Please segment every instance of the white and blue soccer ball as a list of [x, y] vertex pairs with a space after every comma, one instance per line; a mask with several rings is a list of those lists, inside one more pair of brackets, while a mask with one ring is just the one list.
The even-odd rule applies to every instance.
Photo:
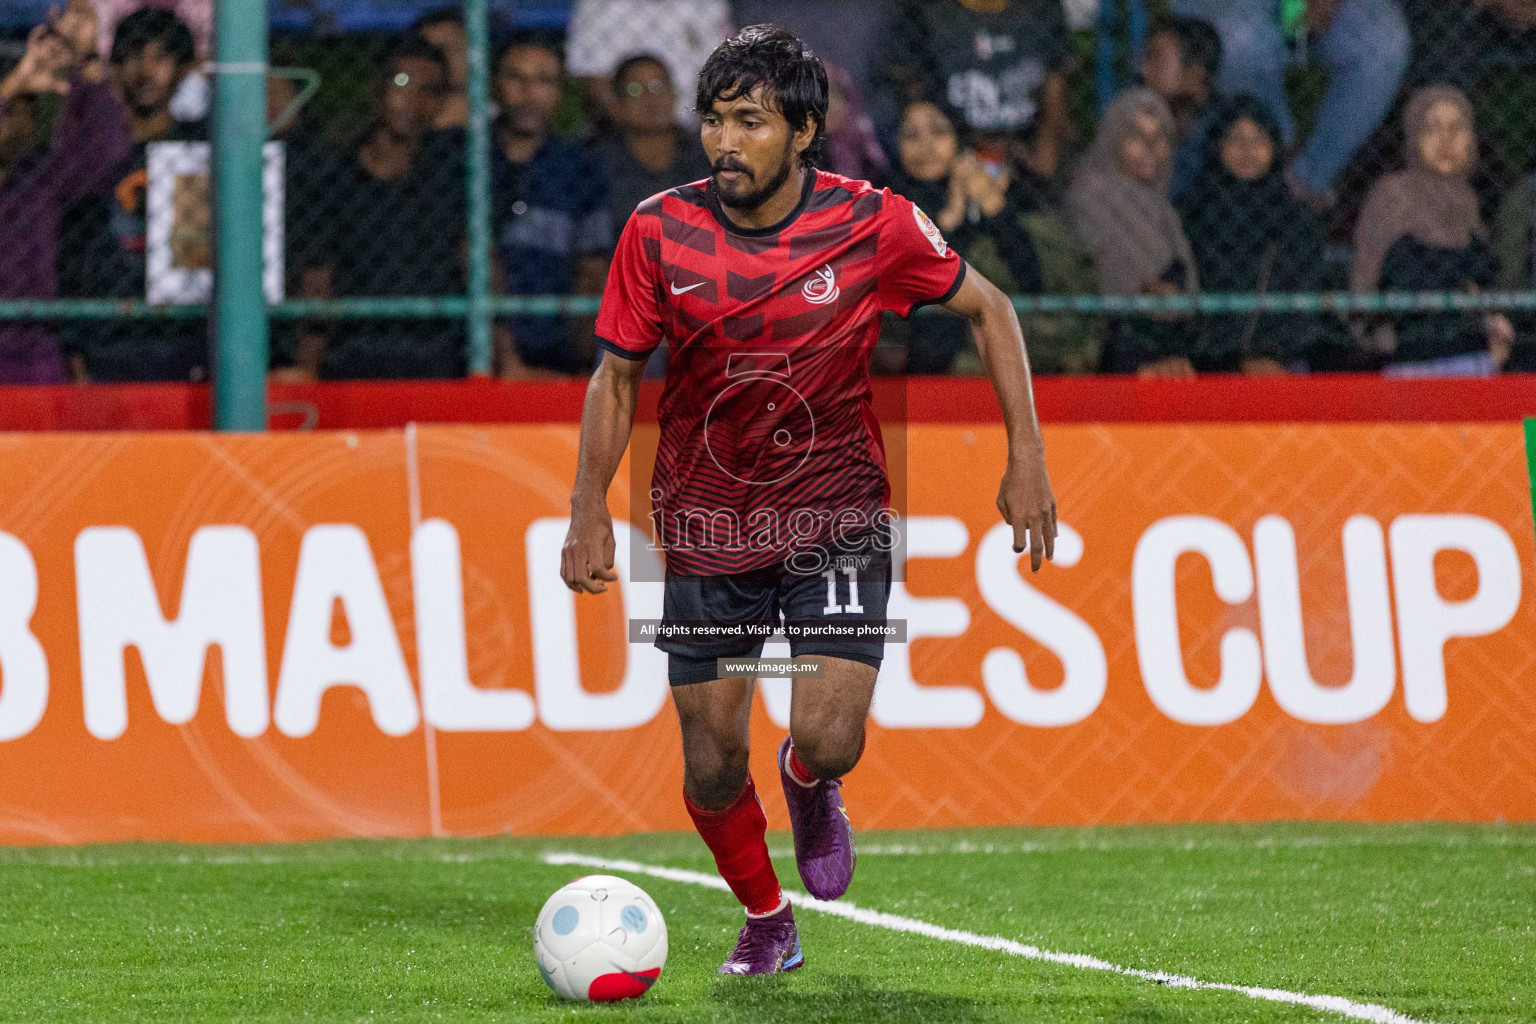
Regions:
[[577, 879], [554, 893], [542, 908], [534, 928], [534, 950], [540, 973], [552, 990], [564, 999], [606, 1002], [640, 997], [657, 981], [665, 962], [668, 949], [666, 923], [652, 898], [635, 884], [615, 876], [593, 875]]

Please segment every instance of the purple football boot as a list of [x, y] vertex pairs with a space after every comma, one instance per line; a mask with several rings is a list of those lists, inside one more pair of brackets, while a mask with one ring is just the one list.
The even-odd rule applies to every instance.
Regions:
[[833, 900], [844, 894], [851, 881], [857, 861], [852, 828], [840, 791], [841, 779], [820, 780], [808, 787], [797, 781], [789, 771], [788, 760], [792, 742], [787, 736], [778, 751], [778, 762], [793, 832], [798, 871], [807, 891], [818, 899]]
[[720, 974], [770, 974], [793, 970], [803, 965], [804, 959], [791, 906], [786, 900], [781, 910], [764, 917], [749, 917], [740, 932], [735, 948], [719, 969]]

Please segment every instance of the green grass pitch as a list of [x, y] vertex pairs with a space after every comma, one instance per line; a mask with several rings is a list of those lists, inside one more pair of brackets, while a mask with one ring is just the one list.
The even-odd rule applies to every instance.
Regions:
[[[673, 881], [636, 876], [668, 917], [671, 953], [660, 983], [639, 1003], [603, 1007], [561, 1003], [544, 988], [532, 959], [530, 926], [548, 893], [585, 870], [543, 863], [542, 853], [566, 851], [701, 871], [713, 866], [695, 836], [671, 834], [599, 840], [356, 841], [288, 846], [198, 847], [140, 845], [0, 850], [0, 1021], [397, 1021], [892, 1022], [1277, 1022], [1346, 1020], [1318, 1009], [1262, 1002], [1234, 993], [1189, 990], [906, 934], [805, 910], [797, 913], [808, 963], [793, 975], [723, 979], [715, 974], [741, 920], [728, 894]], [[1340, 996], [1439, 1024], [1511, 1024], [1536, 1020], [1536, 827], [1257, 825], [1253, 826], [998, 830], [865, 834], [851, 902], [951, 928], [1210, 981]], [[786, 836], [770, 836], [782, 880], [799, 888]]]

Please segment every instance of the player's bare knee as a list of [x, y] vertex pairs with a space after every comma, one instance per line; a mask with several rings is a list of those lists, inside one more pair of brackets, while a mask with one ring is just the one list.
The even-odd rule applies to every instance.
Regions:
[[816, 722], [807, 727], [792, 730], [792, 741], [800, 761], [819, 778], [841, 778], [856, 766], [863, 748], [863, 722]]
[[708, 810], [717, 810], [729, 806], [742, 792], [748, 776], [748, 747], [734, 736], [695, 737], [684, 744], [685, 788], [689, 799], [698, 807]]

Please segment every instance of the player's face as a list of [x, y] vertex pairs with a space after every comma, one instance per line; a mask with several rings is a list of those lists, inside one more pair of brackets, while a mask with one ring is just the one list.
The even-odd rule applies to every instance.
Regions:
[[1274, 143], [1266, 130], [1249, 118], [1243, 117], [1236, 120], [1226, 134], [1221, 145], [1221, 158], [1225, 167], [1234, 177], [1245, 182], [1257, 180], [1269, 172], [1274, 160]]
[[1155, 182], [1171, 157], [1171, 141], [1163, 131], [1157, 118], [1151, 114], [1142, 112], [1135, 114], [1131, 128], [1122, 142], [1120, 152], [1120, 163], [1122, 171], [1135, 180], [1150, 184]]
[[552, 122], [561, 97], [561, 68], [559, 58], [552, 52], [539, 46], [520, 46], [507, 51], [498, 66], [497, 85], [504, 116], [516, 134], [535, 136], [543, 134]]
[[903, 116], [898, 132], [899, 156], [903, 169], [917, 181], [935, 181], [948, 177], [958, 154], [958, 139], [954, 126], [938, 107], [928, 102], [919, 102], [909, 106]]
[[383, 104], [385, 125], [390, 134], [402, 139], [417, 138], [430, 130], [440, 108], [447, 80], [440, 64], [434, 61], [415, 57], [406, 57], [396, 61], [390, 69], [385, 84]]
[[809, 120], [800, 133], [792, 132], [785, 117], [766, 100], [761, 86], [748, 93], [729, 100], [717, 99], [702, 119], [701, 137], [706, 154], [713, 168], [713, 182], [722, 203], [738, 210], [755, 210], [784, 187], [796, 161], [815, 135], [815, 122]]
[[1418, 143], [1423, 163], [1438, 175], [1455, 176], [1463, 174], [1471, 166], [1475, 145], [1475, 139], [1472, 127], [1456, 104], [1445, 101], [1434, 103], [1428, 112]]

